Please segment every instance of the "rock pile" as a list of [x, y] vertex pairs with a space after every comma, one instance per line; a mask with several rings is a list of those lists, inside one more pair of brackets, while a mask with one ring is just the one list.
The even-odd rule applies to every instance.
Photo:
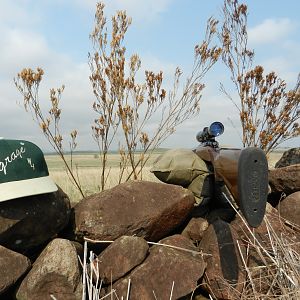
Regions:
[[[256, 291], [261, 294], [271, 288], [266, 280], [260, 280], [268, 276], [270, 269], [266, 268], [266, 264], [274, 266], [274, 257], [263, 252], [271, 253], [273, 245], [270, 235], [283, 236], [291, 242], [294, 252], [299, 254], [300, 199], [299, 164], [270, 170], [270, 186], [272, 190], [270, 197], [281, 199], [276, 209], [269, 204], [263, 224], [254, 230], [250, 230], [238, 214], [232, 220], [228, 220], [222, 211], [210, 219], [195, 216], [194, 194], [186, 189], [176, 185], [139, 181], [128, 182], [106, 191], [87, 197], [72, 208], [66, 194], [61, 190], [51, 194], [28, 197], [0, 203], [0, 299], [82, 299], [83, 292], [88, 299], [88, 286], [83, 285], [83, 278], [89, 278], [88, 283], [99, 288], [100, 284], [99, 297], [111, 293], [113, 299], [125, 299], [130, 294], [129, 299], [170, 299], [170, 294], [173, 299], [207, 299], [209, 294], [216, 299], [240, 299], [242, 293], [247, 293], [249, 273], [251, 270], [251, 283], [256, 285]], [[84, 242], [86, 238], [102, 243]], [[295, 173], [287, 180], [290, 171]], [[283, 191], [287, 197], [280, 197]], [[88, 250], [93, 250], [94, 255], [90, 254]], [[82, 267], [78, 258], [84, 263]], [[87, 260], [86, 255], [92, 258]]]

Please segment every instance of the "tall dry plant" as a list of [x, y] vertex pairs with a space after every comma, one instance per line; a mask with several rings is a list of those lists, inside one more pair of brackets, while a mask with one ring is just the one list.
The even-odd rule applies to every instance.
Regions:
[[[213, 19], [209, 19], [205, 38], [201, 45], [195, 46], [195, 56], [193, 69], [182, 89], [179, 92], [182, 73], [178, 67], [175, 72], [172, 90], [168, 91], [162, 87], [163, 83], [163, 72], [146, 71], [144, 83], [137, 83], [137, 74], [141, 67], [141, 60], [137, 54], [132, 55], [130, 59], [126, 59], [126, 49], [124, 45], [124, 39], [131, 22], [125, 11], [119, 11], [112, 19], [112, 31], [109, 35], [107, 28], [107, 21], [104, 15], [104, 4], [98, 3], [96, 9], [94, 29], [90, 36], [95, 51], [89, 55], [89, 62], [91, 73], [90, 79], [96, 100], [93, 105], [93, 109], [98, 115], [92, 128], [94, 138], [99, 146], [102, 168], [101, 188], [104, 189], [109, 172], [106, 166], [108, 153], [119, 130], [122, 137], [119, 141], [119, 150], [121, 158], [119, 182], [132, 178], [141, 178], [143, 168], [153, 150], [158, 147], [175, 131], [176, 127], [199, 113], [199, 103], [204, 85], [202, 81], [204, 76], [218, 59], [221, 53], [221, 49], [211, 44], [216, 33], [217, 22]], [[159, 121], [155, 129], [150, 132], [147, 127], [155, 118], [159, 117]], [[129, 173], [125, 174], [125, 170], [129, 167]]]
[[[251, 300], [269, 300], [274, 299], [297, 300], [300, 296], [300, 268], [299, 261], [300, 257], [299, 246], [299, 226], [288, 221], [273, 213], [270, 213], [264, 217], [264, 223], [260, 226], [265, 226], [266, 230], [266, 234], [261, 234], [249, 227], [241, 215], [238, 216], [242, 218], [244, 223], [242, 240], [236, 241], [241, 259], [243, 264], [241, 269], [245, 274], [245, 279], [242, 290], [238, 291], [235, 287], [225, 283], [229, 288], [232, 299]], [[281, 229], [279, 232], [275, 225], [277, 221], [281, 222]], [[246, 246], [246, 251], [241, 249]]]
[[256, 146], [261, 148], [267, 153], [271, 151], [284, 141], [296, 137], [300, 135], [300, 127], [298, 121], [300, 117], [300, 77], [298, 76], [297, 84], [294, 89], [288, 90], [285, 81], [281, 79], [273, 72], [265, 74], [262, 66], [258, 66], [252, 67], [254, 52], [248, 48], [247, 19], [248, 10], [246, 4], [241, 4], [236, 0], [225, 0], [223, 8], [223, 23], [219, 37], [221, 41], [223, 50], [222, 55], [222, 60], [231, 72], [231, 79], [238, 93], [239, 103], [237, 103], [233, 100], [232, 96], [228, 94], [222, 85], [221, 90], [231, 99], [239, 111], [242, 128], [242, 140], [243, 146]]
[[[90, 36], [95, 51], [89, 55], [89, 64], [91, 72], [90, 79], [95, 97], [93, 108], [97, 115], [92, 127], [93, 137], [97, 143], [100, 151], [101, 167], [101, 190], [104, 189], [109, 175], [108, 160], [108, 154], [114, 142], [119, 144], [120, 162], [120, 168], [119, 183], [134, 178], [141, 178], [143, 169], [152, 152], [175, 131], [176, 127], [199, 113], [199, 103], [204, 85], [202, 81], [204, 76], [218, 59], [221, 54], [221, 49], [211, 45], [216, 34], [217, 21], [209, 18], [204, 41], [195, 47], [195, 55], [193, 69], [180, 90], [180, 84], [182, 73], [178, 67], [175, 72], [172, 90], [167, 92], [162, 86], [163, 82], [163, 72], [146, 71], [144, 83], [138, 83], [136, 79], [137, 73], [141, 67], [141, 60], [137, 54], [132, 55], [128, 62], [126, 58], [126, 49], [123, 44], [126, 32], [131, 23], [131, 19], [122, 11], [118, 12], [112, 19], [111, 33], [108, 32], [106, 19], [104, 15], [104, 4], [98, 3], [96, 7], [95, 26]], [[50, 144], [62, 159], [72, 182], [84, 197], [83, 191], [73, 163], [72, 154], [77, 145], [76, 141], [77, 131], [72, 131], [70, 144], [71, 158], [70, 162], [66, 157], [66, 153], [63, 148], [63, 137], [60, 132], [60, 124], [61, 110], [59, 104], [64, 87], [50, 90], [50, 100], [51, 106], [47, 115], [42, 112], [39, 96], [39, 88], [44, 72], [40, 67], [35, 71], [28, 68], [22, 70], [15, 79], [15, 85], [23, 96], [25, 110], [30, 112]], [[156, 129], [150, 134], [146, 129], [155, 117], [159, 119]], [[117, 141], [117, 134], [121, 134], [122, 138]]]
[[23, 96], [23, 104], [26, 111], [30, 113], [41, 129], [44, 135], [52, 147], [63, 161], [68, 175], [72, 184], [74, 184], [84, 198], [84, 194], [78, 177], [76, 174], [73, 163], [73, 153], [77, 145], [76, 140], [77, 134], [77, 130], [73, 130], [70, 134], [71, 141], [69, 142], [70, 158], [70, 162], [67, 158], [63, 145], [63, 137], [60, 131], [61, 108], [59, 106], [62, 94], [64, 90], [64, 84], [61, 88], [55, 89], [51, 88], [49, 97], [50, 101], [50, 108], [46, 116], [42, 109], [39, 96], [39, 89], [44, 73], [44, 72], [40, 67], [35, 71], [29, 68], [25, 68], [18, 74], [14, 81], [17, 88]]

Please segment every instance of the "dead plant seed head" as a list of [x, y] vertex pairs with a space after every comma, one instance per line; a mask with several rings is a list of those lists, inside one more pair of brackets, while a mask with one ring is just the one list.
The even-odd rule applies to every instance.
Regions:
[[[120, 147], [119, 151], [123, 162], [120, 172], [120, 183], [123, 179], [124, 169], [128, 164], [133, 172], [124, 179], [137, 178], [142, 174], [143, 167], [147, 161], [151, 152], [163, 142], [169, 135], [173, 133], [178, 125], [199, 113], [199, 103], [204, 85], [202, 81], [204, 76], [221, 55], [221, 48], [211, 45], [215, 35], [217, 22], [213, 19], [209, 19], [204, 42], [195, 47], [195, 55], [194, 68], [183, 88], [182, 95], [178, 91], [182, 74], [178, 67], [175, 71], [173, 89], [169, 92], [163, 87], [164, 81], [164, 75], [162, 71], [156, 72], [149, 70], [145, 71], [145, 82], [137, 83], [136, 76], [141, 67], [141, 61], [138, 54], [132, 54], [128, 62], [124, 44], [127, 31], [131, 24], [131, 20], [124, 11], [118, 12], [111, 18], [112, 29], [110, 34], [107, 29], [107, 21], [104, 15], [104, 4], [98, 4], [96, 8], [95, 21], [95, 26], [90, 36], [94, 52], [89, 54], [89, 62], [91, 73], [90, 79], [94, 94], [96, 98], [92, 108], [99, 116], [95, 121], [92, 127], [94, 138], [98, 144], [103, 168], [101, 186], [104, 190], [106, 173], [105, 169], [108, 152], [116, 136], [121, 134], [122, 138], [119, 142]], [[150, 132], [146, 129], [148, 124], [152, 122], [153, 118], [157, 114], [161, 114], [161, 119], [155, 130]], [[142, 151], [140, 156], [134, 155], [138, 150]]]
[[[267, 153], [271, 151], [284, 141], [299, 136], [299, 130], [298, 121], [300, 117], [300, 91], [299, 86], [300, 84], [299, 75], [295, 89], [288, 90], [285, 81], [281, 79], [273, 72], [265, 74], [263, 66], [256, 66], [252, 69], [252, 64], [254, 56], [254, 51], [248, 49], [247, 18], [247, 5], [241, 4], [236, 0], [225, 0], [223, 7], [223, 22], [221, 30], [218, 34], [222, 47], [222, 60], [231, 72], [231, 78], [235, 86], [241, 103], [234, 103], [239, 111], [242, 128], [242, 138], [243, 146], [254, 146], [262, 148]], [[222, 85], [221, 89], [232, 101], [232, 97], [225, 90]]]
[[[204, 41], [195, 47], [195, 52], [193, 68], [183, 85], [181, 68], [176, 68], [171, 91], [164, 88], [164, 75], [162, 71], [156, 72], [149, 70], [145, 71], [145, 79], [141, 82], [137, 82], [137, 74], [140, 70], [142, 62], [138, 54], [133, 54], [128, 61], [126, 53], [125, 38], [128, 29], [132, 21], [125, 11], [118, 11], [111, 19], [111, 30], [108, 30], [107, 20], [104, 13], [104, 4], [100, 2], [96, 6], [94, 27], [90, 35], [93, 51], [88, 54], [89, 65], [91, 73], [89, 77], [95, 99], [92, 107], [96, 115], [92, 127], [92, 135], [99, 148], [99, 155], [101, 163], [101, 189], [104, 190], [109, 174], [109, 170], [107, 166], [108, 154], [114, 141], [120, 137], [119, 143], [119, 152], [121, 157], [119, 183], [125, 180], [141, 178], [143, 169], [149, 158], [152, 151], [174, 133], [177, 127], [185, 121], [197, 115], [200, 109], [200, 100], [204, 87], [203, 79], [205, 75], [216, 62], [222, 54], [222, 48], [212, 45], [217, 34], [217, 21], [212, 18], [208, 20]], [[15, 83], [18, 89], [23, 96], [25, 110], [30, 112], [51, 145], [63, 160], [73, 182], [83, 195], [78, 177], [73, 174], [73, 162], [72, 157], [70, 165], [66, 160], [63, 145], [64, 140], [60, 130], [60, 121], [62, 114], [60, 102], [65, 86], [55, 89], [50, 89], [50, 108], [47, 115], [43, 113], [39, 100], [39, 85], [44, 74], [43, 70], [39, 68], [35, 71], [29, 68], [21, 71], [17, 76]], [[77, 129], [70, 133], [71, 140], [69, 143], [71, 154], [76, 148]], [[158, 115], [159, 121], [155, 129], [149, 130], [149, 124], [154, 124], [153, 119]], [[125, 171], [129, 166], [131, 170], [127, 175]]]
[[35, 71], [30, 68], [25, 68], [20, 72], [14, 80], [16, 86], [22, 95], [24, 108], [27, 112], [30, 112], [33, 118], [41, 129], [43, 134], [46, 138], [52, 147], [54, 149], [64, 162], [67, 172], [71, 181], [79, 190], [82, 196], [84, 195], [79, 182], [74, 175], [72, 163], [72, 153], [75, 149], [77, 145], [76, 140], [77, 132], [75, 129], [71, 134], [70, 150], [71, 152], [71, 164], [68, 163], [65, 156], [65, 152], [63, 148], [63, 137], [60, 131], [60, 120], [62, 111], [59, 105], [65, 86], [63, 85], [58, 89], [51, 88], [49, 94], [50, 104], [51, 106], [46, 117], [41, 107], [39, 96], [39, 87], [45, 72], [40, 68]]

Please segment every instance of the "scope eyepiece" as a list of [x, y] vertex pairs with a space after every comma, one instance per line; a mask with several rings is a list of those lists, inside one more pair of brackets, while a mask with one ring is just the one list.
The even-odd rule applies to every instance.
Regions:
[[203, 131], [198, 132], [196, 138], [198, 142], [203, 143], [208, 142], [213, 140], [214, 142], [214, 138], [223, 134], [224, 130], [224, 126], [221, 122], [215, 121], [217, 122], [213, 122], [209, 127], [204, 127]]
[[210, 126], [208, 130], [208, 131], [211, 136], [216, 137], [222, 134], [223, 134], [224, 130], [224, 125], [220, 122], [213, 122]]

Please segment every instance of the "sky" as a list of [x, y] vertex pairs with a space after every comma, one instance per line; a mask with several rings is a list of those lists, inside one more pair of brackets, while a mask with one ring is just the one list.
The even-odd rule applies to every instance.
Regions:
[[[15, 87], [13, 79], [24, 67], [35, 69], [40, 66], [46, 72], [40, 87], [40, 98], [42, 108], [46, 113], [49, 108], [49, 88], [59, 88], [63, 83], [66, 87], [61, 100], [62, 113], [61, 122], [62, 133], [67, 146], [69, 133], [76, 128], [78, 132], [78, 150], [93, 150], [97, 148], [91, 134], [91, 127], [96, 116], [92, 109], [94, 98], [89, 80], [88, 53], [92, 51], [89, 35], [93, 27], [96, 0], [0, 0], [0, 119], [2, 131], [0, 136], [11, 139], [23, 139], [32, 141], [38, 145], [46, 152], [52, 149], [29, 114], [25, 112], [22, 106], [22, 96]], [[105, 12], [108, 19], [118, 10], [126, 10], [128, 15], [132, 17], [132, 23], [126, 36], [125, 43], [128, 56], [138, 53], [142, 61], [142, 70], [164, 71], [167, 88], [177, 66], [183, 70], [183, 78], [188, 75], [192, 68], [194, 53], [194, 46], [202, 41], [204, 37], [206, 21], [211, 16], [220, 19], [223, 0], [105, 0]], [[299, 20], [300, 0], [281, 1], [277, 0], [248, 0], [248, 21], [249, 47], [255, 50], [254, 65], [263, 65], [266, 71], [274, 71], [292, 88], [295, 84], [300, 68], [300, 47]], [[200, 115], [185, 122], [162, 146], [177, 148], [194, 148], [197, 144], [195, 137], [197, 132], [214, 121], [221, 121], [225, 127], [225, 133], [219, 138], [220, 144], [241, 147], [239, 116], [236, 109], [220, 90], [220, 82], [227, 84], [230, 91], [229, 73], [220, 63], [204, 79], [205, 86], [200, 105]], [[284, 145], [288, 147], [299, 146], [300, 141], [298, 137]]]

